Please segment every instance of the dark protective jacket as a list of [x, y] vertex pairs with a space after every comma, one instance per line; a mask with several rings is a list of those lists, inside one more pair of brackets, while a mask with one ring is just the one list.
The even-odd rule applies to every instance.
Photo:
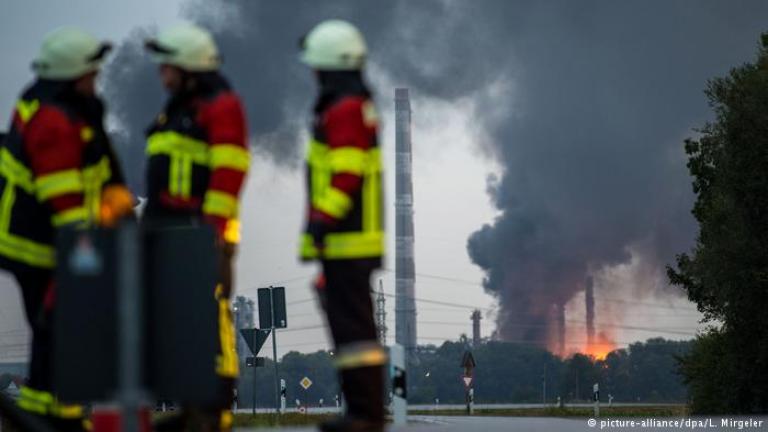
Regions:
[[[306, 160], [307, 186], [307, 228], [302, 236], [300, 254], [303, 259], [314, 259], [319, 258], [329, 260], [368, 259], [379, 262], [384, 253], [382, 163], [377, 137], [378, 127], [377, 115], [369, 92], [364, 85], [359, 72], [320, 72], [321, 93], [316, 105], [313, 127]], [[324, 225], [322, 257], [317, 249], [312, 227], [318, 224]]]
[[214, 225], [219, 235], [230, 243], [239, 243], [239, 195], [250, 164], [250, 154], [247, 148], [247, 136], [245, 116], [240, 100], [227, 83], [218, 73], [197, 74], [195, 89], [174, 95], [147, 131], [147, 205], [144, 216], [149, 222], [165, 219], [181, 217], [202, 218]]
[[99, 99], [77, 95], [71, 82], [38, 80], [24, 92], [16, 106], [8, 134], [0, 146], [0, 267], [13, 271], [33, 269], [52, 269], [56, 263], [53, 243], [56, 228], [68, 224], [86, 226], [99, 223], [102, 193], [106, 186], [124, 184], [121, 170], [103, 126], [103, 107]]

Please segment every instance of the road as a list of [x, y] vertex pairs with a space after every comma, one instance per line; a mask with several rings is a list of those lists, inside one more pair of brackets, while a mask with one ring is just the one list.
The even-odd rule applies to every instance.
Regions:
[[[503, 410], [526, 409], [552, 407], [555, 406], [551, 404], [532, 403], [528, 404], [475, 404], [475, 410]], [[408, 405], [409, 411], [464, 410], [466, 405], [454, 404], [426, 404], [422, 405]], [[338, 413], [339, 409], [334, 406], [327, 406], [323, 407], [311, 406], [307, 408], [309, 414], [315, 414]], [[663, 406], [678, 406], [681, 404], [673, 404], [655, 403], [651, 404], [635, 403], [613, 403], [612, 407], [633, 407], [652, 406], [656, 407]], [[594, 405], [590, 403], [569, 403], [564, 406], [571, 408], [590, 408]], [[269, 413], [274, 412], [274, 408], [258, 408], [256, 413]], [[235, 411], [239, 414], [245, 414], [253, 412], [250, 408], [242, 408]], [[298, 412], [298, 409], [294, 407], [288, 407], [285, 412]], [[604, 403], [600, 406], [604, 408], [608, 405]]]
[[[744, 422], [751, 421], [751, 423], [732, 423], [724, 427], [718, 417], [710, 420], [705, 418], [695, 419], [696, 422], [712, 422], [700, 424], [683, 423], [679, 426], [664, 427], [651, 425], [647, 427], [631, 426], [627, 423], [633, 419], [600, 419], [607, 422], [611, 420], [624, 422], [624, 424], [607, 424], [591, 426], [586, 419], [541, 418], [519, 417], [480, 417], [409, 416], [409, 425], [405, 427], [391, 427], [388, 432], [429, 432], [450, 431], [499, 432], [574, 432], [611, 431], [615, 432], [637, 430], [656, 432], [679, 430], [699, 430], [706, 429], [714, 431], [768, 431], [768, 418], [739, 419]], [[238, 432], [274, 432], [283, 431], [304, 432], [317, 431], [312, 428], [298, 428], [294, 429], [238, 429]], [[690, 422], [690, 419], [660, 419], [656, 421], [686, 421]], [[647, 421], [650, 419], [635, 419], [634, 422]]]
[[[410, 416], [408, 427], [390, 427], [387, 432], [430, 432], [449, 431], [504, 432], [512, 431], [519, 432], [529, 431], [534, 432], [557, 432], [561, 431], [568, 432], [584, 432], [589, 429], [584, 420], [574, 420], [547, 418], [484, 417], [450, 417], [428, 416]], [[281, 431], [304, 432], [317, 431], [313, 428], [297, 428], [295, 429], [238, 429], [237, 432], [276, 432]]]

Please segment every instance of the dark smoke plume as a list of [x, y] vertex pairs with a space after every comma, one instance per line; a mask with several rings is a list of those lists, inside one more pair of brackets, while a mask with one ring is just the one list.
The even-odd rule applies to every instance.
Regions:
[[594, 342], [595, 330], [595, 314], [594, 285], [594, 281], [593, 277], [589, 276], [586, 281], [585, 290], [586, 325], [587, 346], [591, 346]]
[[[494, 128], [496, 153], [504, 169], [501, 179], [492, 183], [489, 192], [501, 215], [469, 237], [468, 250], [472, 260], [486, 271], [485, 287], [501, 301], [497, 335], [503, 339], [521, 339], [552, 344], [552, 324], [543, 305], [567, 302], [583, 289], [585, 276], [600, 269], [628, 261], [634, 252], [658, 268], [672, 259], [674, 253], [690, 247], [695, 229], [690, 212], [692, 195], [680, 141], [710, 116], [703, 90], [708, 79], [751, 57], [768, 13], [768, 4], [761, 2], [612, 2], [543, 2], [523, 12], [516, 2], [504, 3], [484, 25], [500, 30], [498, 41], [511, 56], [507, 67], [514, 71], [520, 113]], [[508, 17], [524, 15], [520, 28], [513, 24], [505, 31], [501, 24]], [[549, 328], [519, 328], [515, 322], [551, 322]], [[650, 281], [639, 281], [636, 290], [653, 290]]]
[[[269, 156], [278, 163], [295, 166], [299, 160], [299, 132], [306, 128], [309, 107], [315, 92], [310, 70], [298, 62], [298, 40], [322, 19], [341, 18], [356, 23], [366, 36], [371, 54], [370, 60], [403, 85], [417, 89], [421, 95], [452, 99], [465, 95], [484, 85], [486, 79], [498, 72], [493, 70], [491, 61], [475, 51], [490, 49], [495, 42], [478, 37], [472, 30], [474, 25], [454, 12], [451, 4], [436, 0], [413, 2], [398, 0], [383, 2], [347, 0], [316, 1], [312, 0], [268, 1], [234, 0], [193, 0], [186, 4], [183, 12], [187, 18], [212, 30], [225, 60], [223, 70], [245, 102], [253, 145], [257, 151]], [[158, 81], [156, 68], [142, 51], [142, 40], [157, 29], [140, 29], [119, 48], [107, 70], [106, 94], [124, 132], [118, 146], [129, 166], [138, 168], [130, 171], [133, 183], [141, 188], [141, 162], [143, 158], [143, 131], [160, 108], [165, 97]], [[392, 89], [381, 89], [380, 100], [384, 102], [392, 97]]]
[[[419, 98], [431, 97], [452, 100], [470, 96], [482, 103], [475, 123], [493, 138], [489, 150], [503, 168], [500, 178], [489, 182], [488, 193], [501, 215], [474, 233], [468, 241], [468, 254], [486, 273], [484, 285], [499, 301], [497, 338], [547, 342], [553, 332], [553, 305], [563, 305], [581, 290], [586, 276], [604, 267], [626, 262], [636, 253], [658, 268], [690, 245], [695, 230], [689, 211], [692, 199], [680, 141], [710, 116], [702, 90], [706, 80], [751, 57], [768, 15], [768, 3], [760, 1], [725, 2], [720, 0], [686, 1], [556, 1], [345, 0], [315, 1], [196, 0], [186, 4], [186, 16], [213, 29], [225, 59], [224, 71], [245, 98], [254, 148], [282, 164], [296, 165], [300, 143], [297, 134], [303, 127], [313, 90], [310, 73], [296, 61], [298, 38], [321, 19], [337, 17], [355, 21], [367, 36], [373, 64], [399, 86], [410, 86], [416, 106]], [[108, 74], [108, 95], [118, 109], [117, 117], [126, 132], [121, 149], [140, 177], [142, 130], [161, 105], [162, 95], [153, 69], [139, 48], [138, 38], [121, 46]], [[509, 84], [511, 91], [499, 94], [489, 90], [489, 83]], [[391, 98], [391, 89], [377, 89], [380, 101]]]

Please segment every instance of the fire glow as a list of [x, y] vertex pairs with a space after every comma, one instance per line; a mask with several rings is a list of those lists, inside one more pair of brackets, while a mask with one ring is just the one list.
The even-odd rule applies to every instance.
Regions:
[[583, 350], [583, 354], [593, 357], [598, 360], [604, 360], [609, 353], [617, 348], [615, 342], [603, 332], [599, 332], [596, 336], [595, 340], [590, 344], [586, 344]]

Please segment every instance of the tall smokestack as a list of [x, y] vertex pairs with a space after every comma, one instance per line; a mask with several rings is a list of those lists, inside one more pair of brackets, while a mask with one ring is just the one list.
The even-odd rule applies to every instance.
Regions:
[[395, 272], [396, 276], [396, 342], [404, 347], [408, 358], [413, 359], [417, 343], [416, 324], [415, 286], [414, 239], [412, 178], [411, 113], [408, 88], [395, 88], [396, 128], [396, 264]]
[[473, 346], [477, 348], [480, 344], [481, 338], [481, 334], [480, 321], [482, 317], [480, 310], [474, 310], [471, 316], [471, 318], [473, 325]]
[[587, 347], [593, 346], [595, 333], [594, 318], [595, 313], [594, 308], [593, 277], [589, 276], [586, 280], [585, 294], [586, 316]]
[[563, 357], [566, 355], [565, 340], [566, 332], [565, 311], [565, 307], [564, 303], [557, 303], [556, 306], [557, 327], [558, 345], [558, 354]]

